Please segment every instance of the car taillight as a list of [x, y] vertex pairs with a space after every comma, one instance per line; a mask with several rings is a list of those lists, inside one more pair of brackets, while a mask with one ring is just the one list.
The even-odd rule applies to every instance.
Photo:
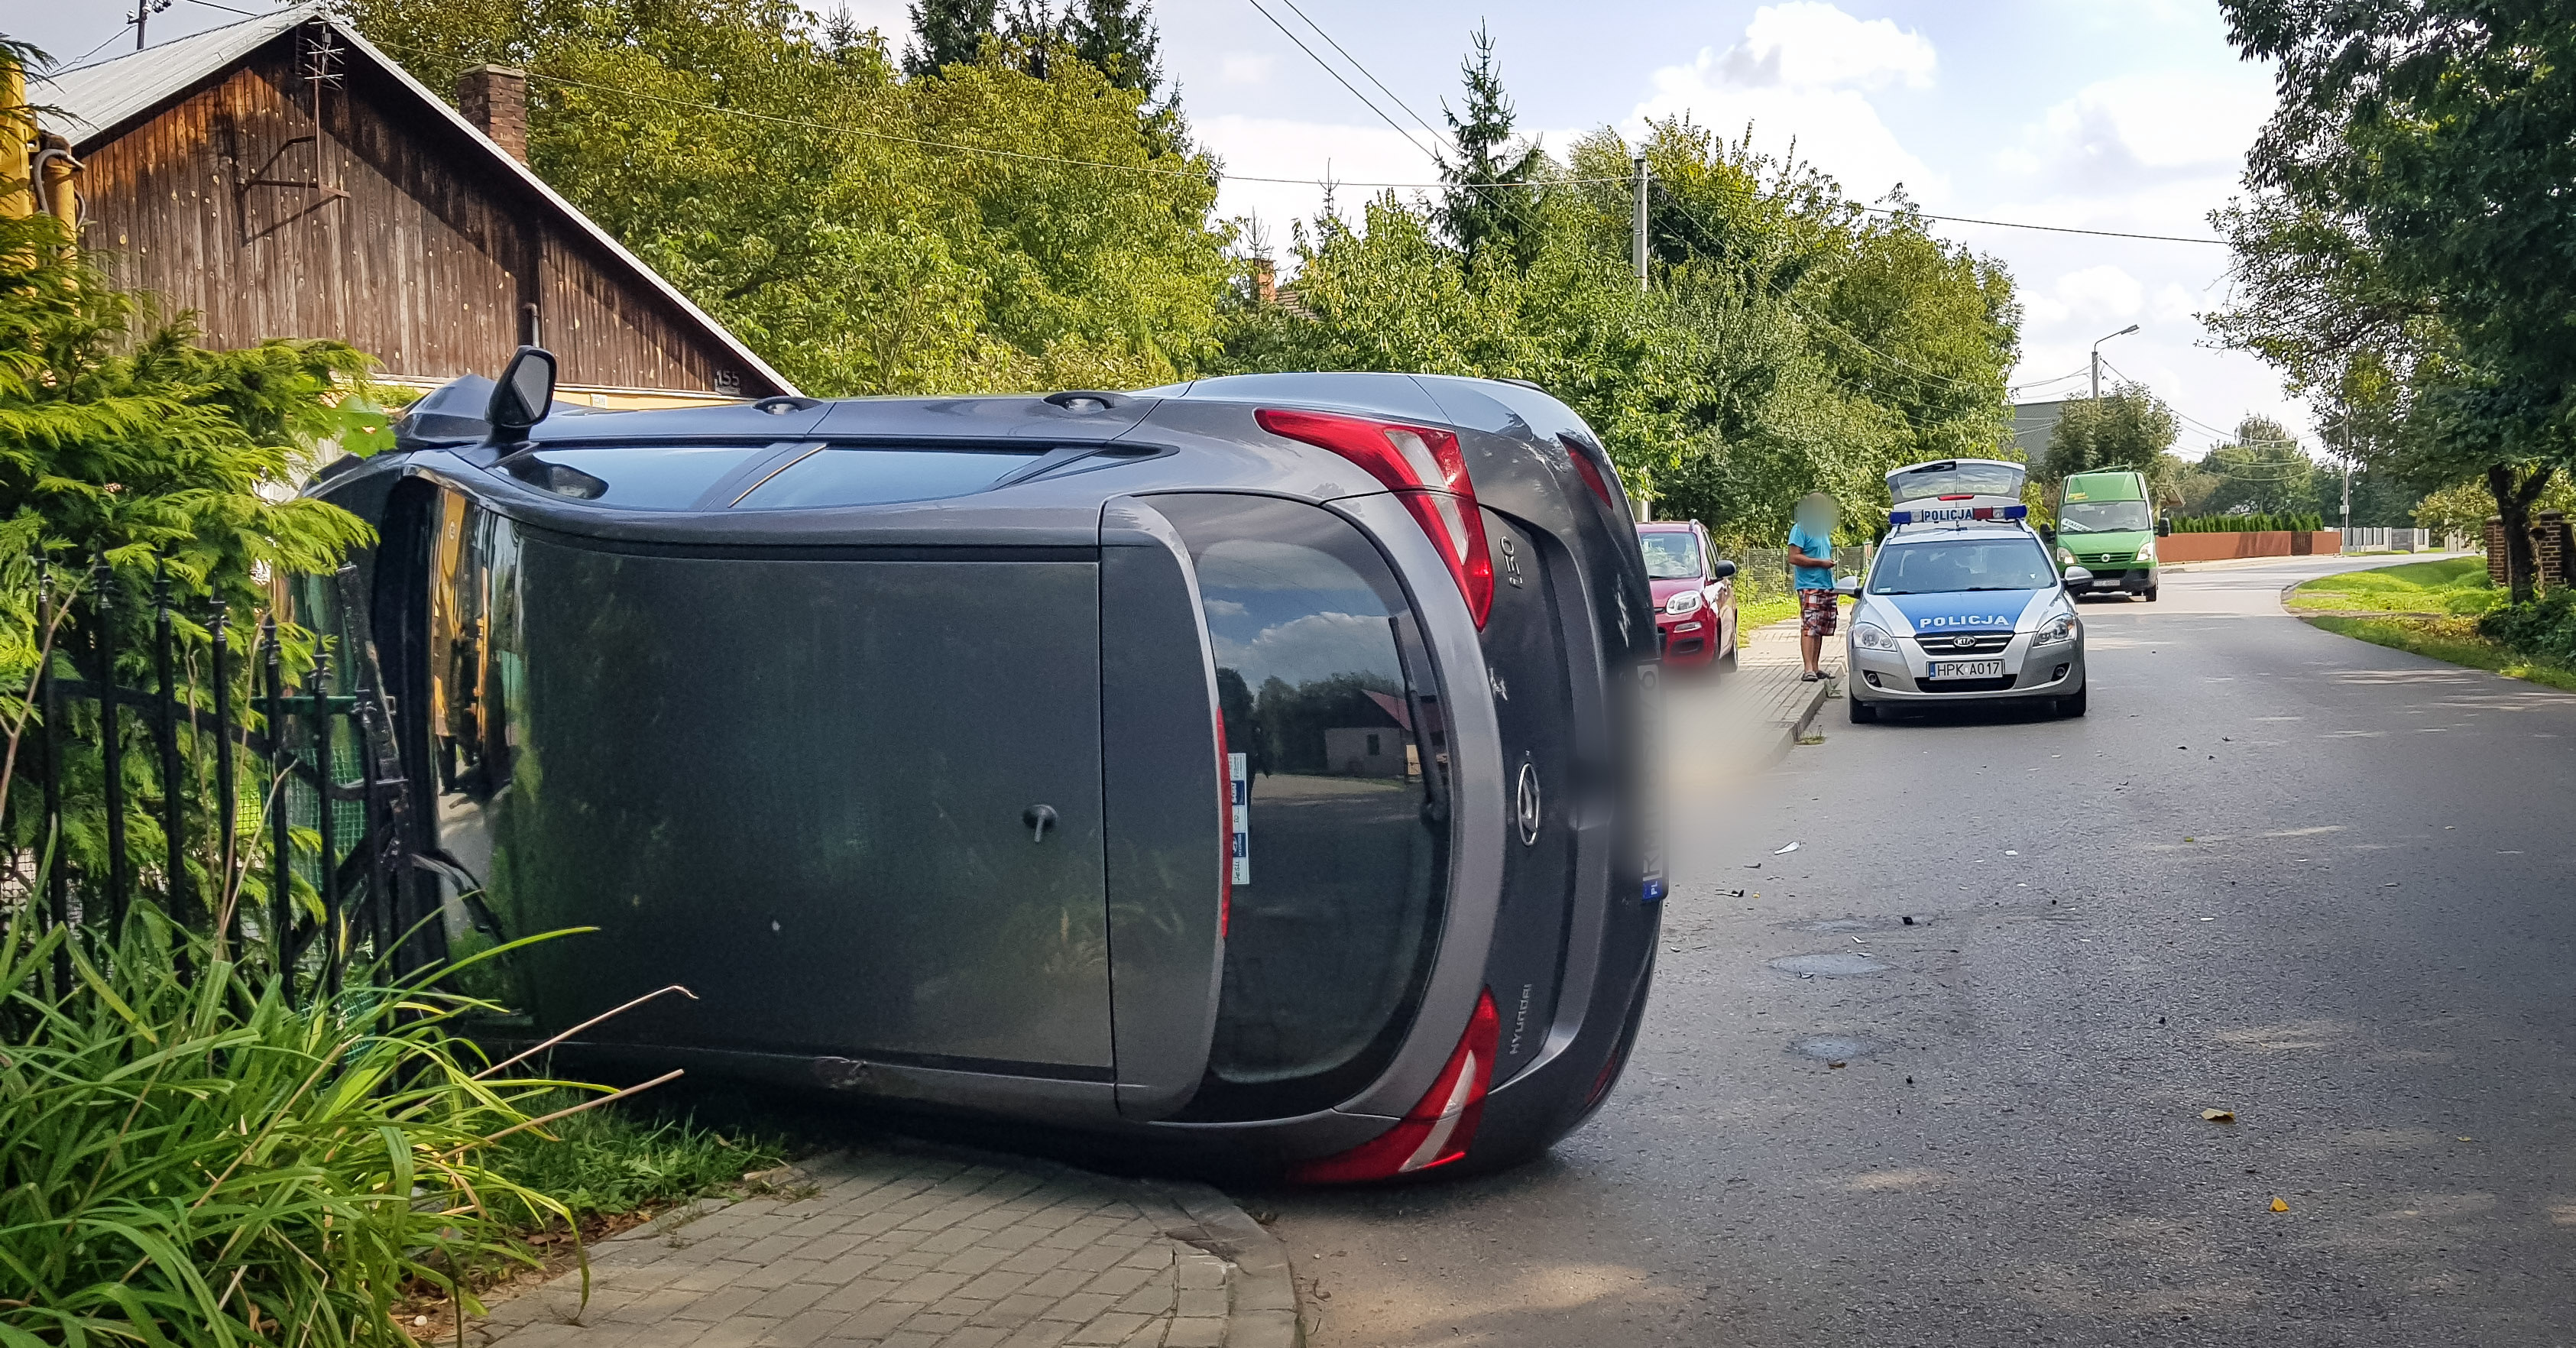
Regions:
[[1590, 453], [1568, 436], [1559, 436], [1561, 441], [1578, 475], [1602, 504], [1616, 512], [1617, 504], [1601, 466], [1595, 463]]
[[1484, 991], [1456, 1050], [1423, 1098], [1389, 1132], [1347, 1151], [1297, 1165], [1288, 1172], [1292, 1182], [1318, 1184], [1366, 1182], [1429, 1169], [1463, 1158], [1472, 1140], [1489, 1086], [1500, 1021], [1489, 989]]
[[1491, 606], [1493, 589], [1492, 566], [1477, 500], [1455, 433], [1445, 430], [1336, 414], [1263, 408], [1256, 413], [1257, 424], [1270, 433], [1327, 449], [1363, 468], [1395, 494], [1439, 548], [1479, 628], [1485, 624]]

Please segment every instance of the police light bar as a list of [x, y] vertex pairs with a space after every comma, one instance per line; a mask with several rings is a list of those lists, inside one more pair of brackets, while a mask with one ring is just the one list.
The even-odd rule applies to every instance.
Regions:
[[1924, 523], [2011, 520], [2024, 519], [2029, 511], [2026, 505], [2016, 504], [2005, 506], [1948, 507], [1927, 507], [1891, 511], [1888, 516], [1891, 526]]

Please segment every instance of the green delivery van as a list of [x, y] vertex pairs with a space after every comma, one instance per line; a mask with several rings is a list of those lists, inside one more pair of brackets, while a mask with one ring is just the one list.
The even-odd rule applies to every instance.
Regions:
[[2156, 539], [2170, 533], [2170, 520], [2156, 517], [2144, 473], [2122, 470], [2071, 475], [2062, 484], [2054, 542], [2058, 567], [2082, 566], [2093, 575], [2083, 593], [2138, 595], [2151, 602], [2159, 597]]

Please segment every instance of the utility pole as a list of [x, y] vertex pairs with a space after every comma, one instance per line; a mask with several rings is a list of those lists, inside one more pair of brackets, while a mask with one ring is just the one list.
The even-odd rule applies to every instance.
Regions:
[[2139, 324], [2131, 324], [2126, 328], [2098, 339], [2092, 346], [2090, 359], [2091, 379], [2091, 398], [2097, 402], [2101, 395], [2101, 362], [2098, 347], [2104, 342], [2118, 337], [2135, 333], [2141, 329]]
[[1641, 295], [1648, 292], [1648, 199], [1650, 184], [1650, 171], [1646, 157], [1640, 153], [1634, 160], [1636, 174], [1633, 219], [1632, 250], [1635, 273]]
[[135, 0], [136, 6], [132, 19], [136, 32], [135, 50], [144, 50], [146, 45], [146, 28], [148, 19], [152, 14], [165, 11], [170, 8], [175, 0]]
[[2343, 426], [2343, 456], [2346, 460], [2343, 486], [2341, 546], [2338, 552], [2349, 552], [2351, 548], [2351, 501], [2353, 466], [2351, 439], [2350, 411], [2348, 407], [2344, 409]]

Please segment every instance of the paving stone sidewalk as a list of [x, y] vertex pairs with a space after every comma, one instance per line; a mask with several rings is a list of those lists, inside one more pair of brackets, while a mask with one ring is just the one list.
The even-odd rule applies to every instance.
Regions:
[[576, 1273], [499, 1305], [474, 1330], [490, 1348], [1056, 1348], [1061, 1345], [1143, 1348], [1290, 1348], [1299, 1341], [1293, 1288], [1284, 1252], [1275, 1238], [1219, 1193], [1203, 1185], [1112, 1179], [1048, 1162], [924, 1147], [835, 1153], [778, 1178], [775, 1194], [684, 1210], [594, 1247], [587, 1305]]
[[1839, 692], [1843, 661], [1841, 637], [1827, 639], [1820, 662], [1828, 680], [1816, 683], [1803, 682], [1797, 619], [1787, 619], [1752, 630], [1732, 669], [1673, 680], [1666, 689], [1671, 746], [1690, 746], [1688, 753], [1673, 749], [1670, 767], [1680, 785], [1758, 770], [1788, 752], [1802, 734], [1811, 732], [1827, 700]]

